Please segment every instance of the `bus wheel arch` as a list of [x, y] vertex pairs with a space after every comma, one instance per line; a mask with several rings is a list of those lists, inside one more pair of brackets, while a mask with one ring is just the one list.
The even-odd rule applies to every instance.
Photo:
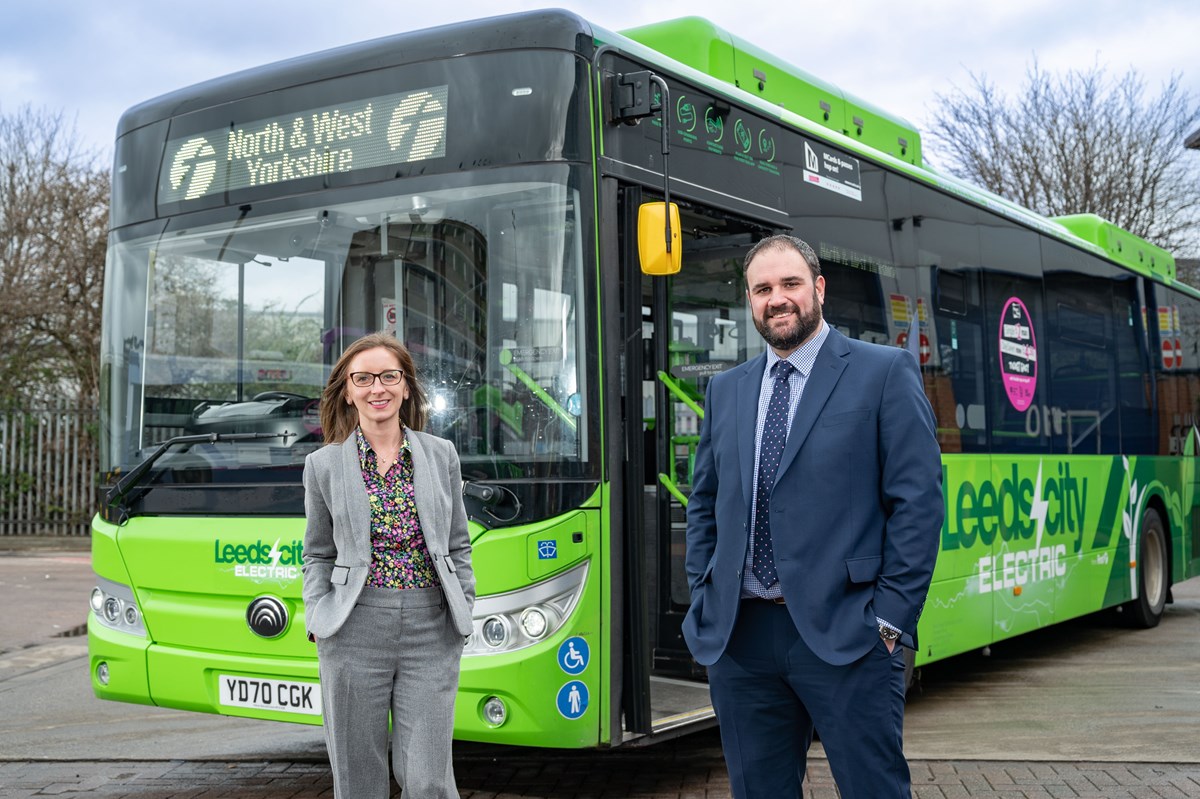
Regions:
[[1151, 628], [1158, 625], [1168, 600], [1170, 589], [1170, 541], [1165, 522], [1165, 510], [1159, 502], [1151, 501], [1147, 505], [1141, 517], [1136, 560], [1138, 596], [1125, 604], [1124, 609], [1126, 618], [1132, 626], [1140, 628]]

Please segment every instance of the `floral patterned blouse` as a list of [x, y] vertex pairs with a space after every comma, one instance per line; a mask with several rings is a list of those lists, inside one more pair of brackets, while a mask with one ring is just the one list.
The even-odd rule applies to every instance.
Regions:
[[401, 589], [436, 587], [440, 584], [432, 563], [418, 517], [414, 494], [414, 463], [408, 436], [404, 437], [397, 460], [383, 475], [379, 475], [377, 457], [359, 427], [356, 432], [362, 476], [367, 489], [371, 516], [372, 559], [366, 586]]

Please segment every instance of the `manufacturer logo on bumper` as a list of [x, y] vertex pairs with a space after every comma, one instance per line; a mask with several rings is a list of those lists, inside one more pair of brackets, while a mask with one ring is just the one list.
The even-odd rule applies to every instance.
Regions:
[[250, 630], [259, 636], [268, 639], [277, 638], [285, 632], [288, 626], [289, 616], [286, 605], [278, 598], [269, 595], [265, 595], [256, 598], [249, 604], [246, 615], [246, 620]]

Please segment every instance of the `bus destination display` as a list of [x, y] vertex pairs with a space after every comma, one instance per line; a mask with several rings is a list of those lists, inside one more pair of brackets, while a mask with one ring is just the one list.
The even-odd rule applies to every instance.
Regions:
[[196, 200], [213, 194], [328, 174], [401, 164], [443, 157], [446, 149], [448, 86], [443, 85], [316, 108], [170, 139], [159, 177], [159, 203]]

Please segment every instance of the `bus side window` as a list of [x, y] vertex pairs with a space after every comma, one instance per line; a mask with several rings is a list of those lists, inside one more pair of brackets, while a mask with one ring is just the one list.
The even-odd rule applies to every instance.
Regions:
[[907, 215], [901, 222], [905, 231], [912, 229], [914, 262], [930, 270], [932, 317], [930, 340], [931, 360], [924, 371], [926, 388], [936, 415], [939, 442], [944, 453], [985, 453], [989, 447], [988, 429], [990, 424], [988, 393], [992, 378], [984, 320], [978, 227], [982, 214], [976, 209], [963, 207], [926, 188], [911, 186], [911, 206], [896, 211]]
[[1051, 449], [1053, 431], [1061, 426], [1062, 419], [1054, 413], [1050, 398], [1047, 350], [1049, 336], [1044, 309], [1041, 250], [1037, 234], [996, 218], [987, 218], [979, 227], [981, 261], [985, 269], [983, 284], [984, 340], [991, 350], [989, 358], [989, 426], [993, 453], [1049, 453]]

